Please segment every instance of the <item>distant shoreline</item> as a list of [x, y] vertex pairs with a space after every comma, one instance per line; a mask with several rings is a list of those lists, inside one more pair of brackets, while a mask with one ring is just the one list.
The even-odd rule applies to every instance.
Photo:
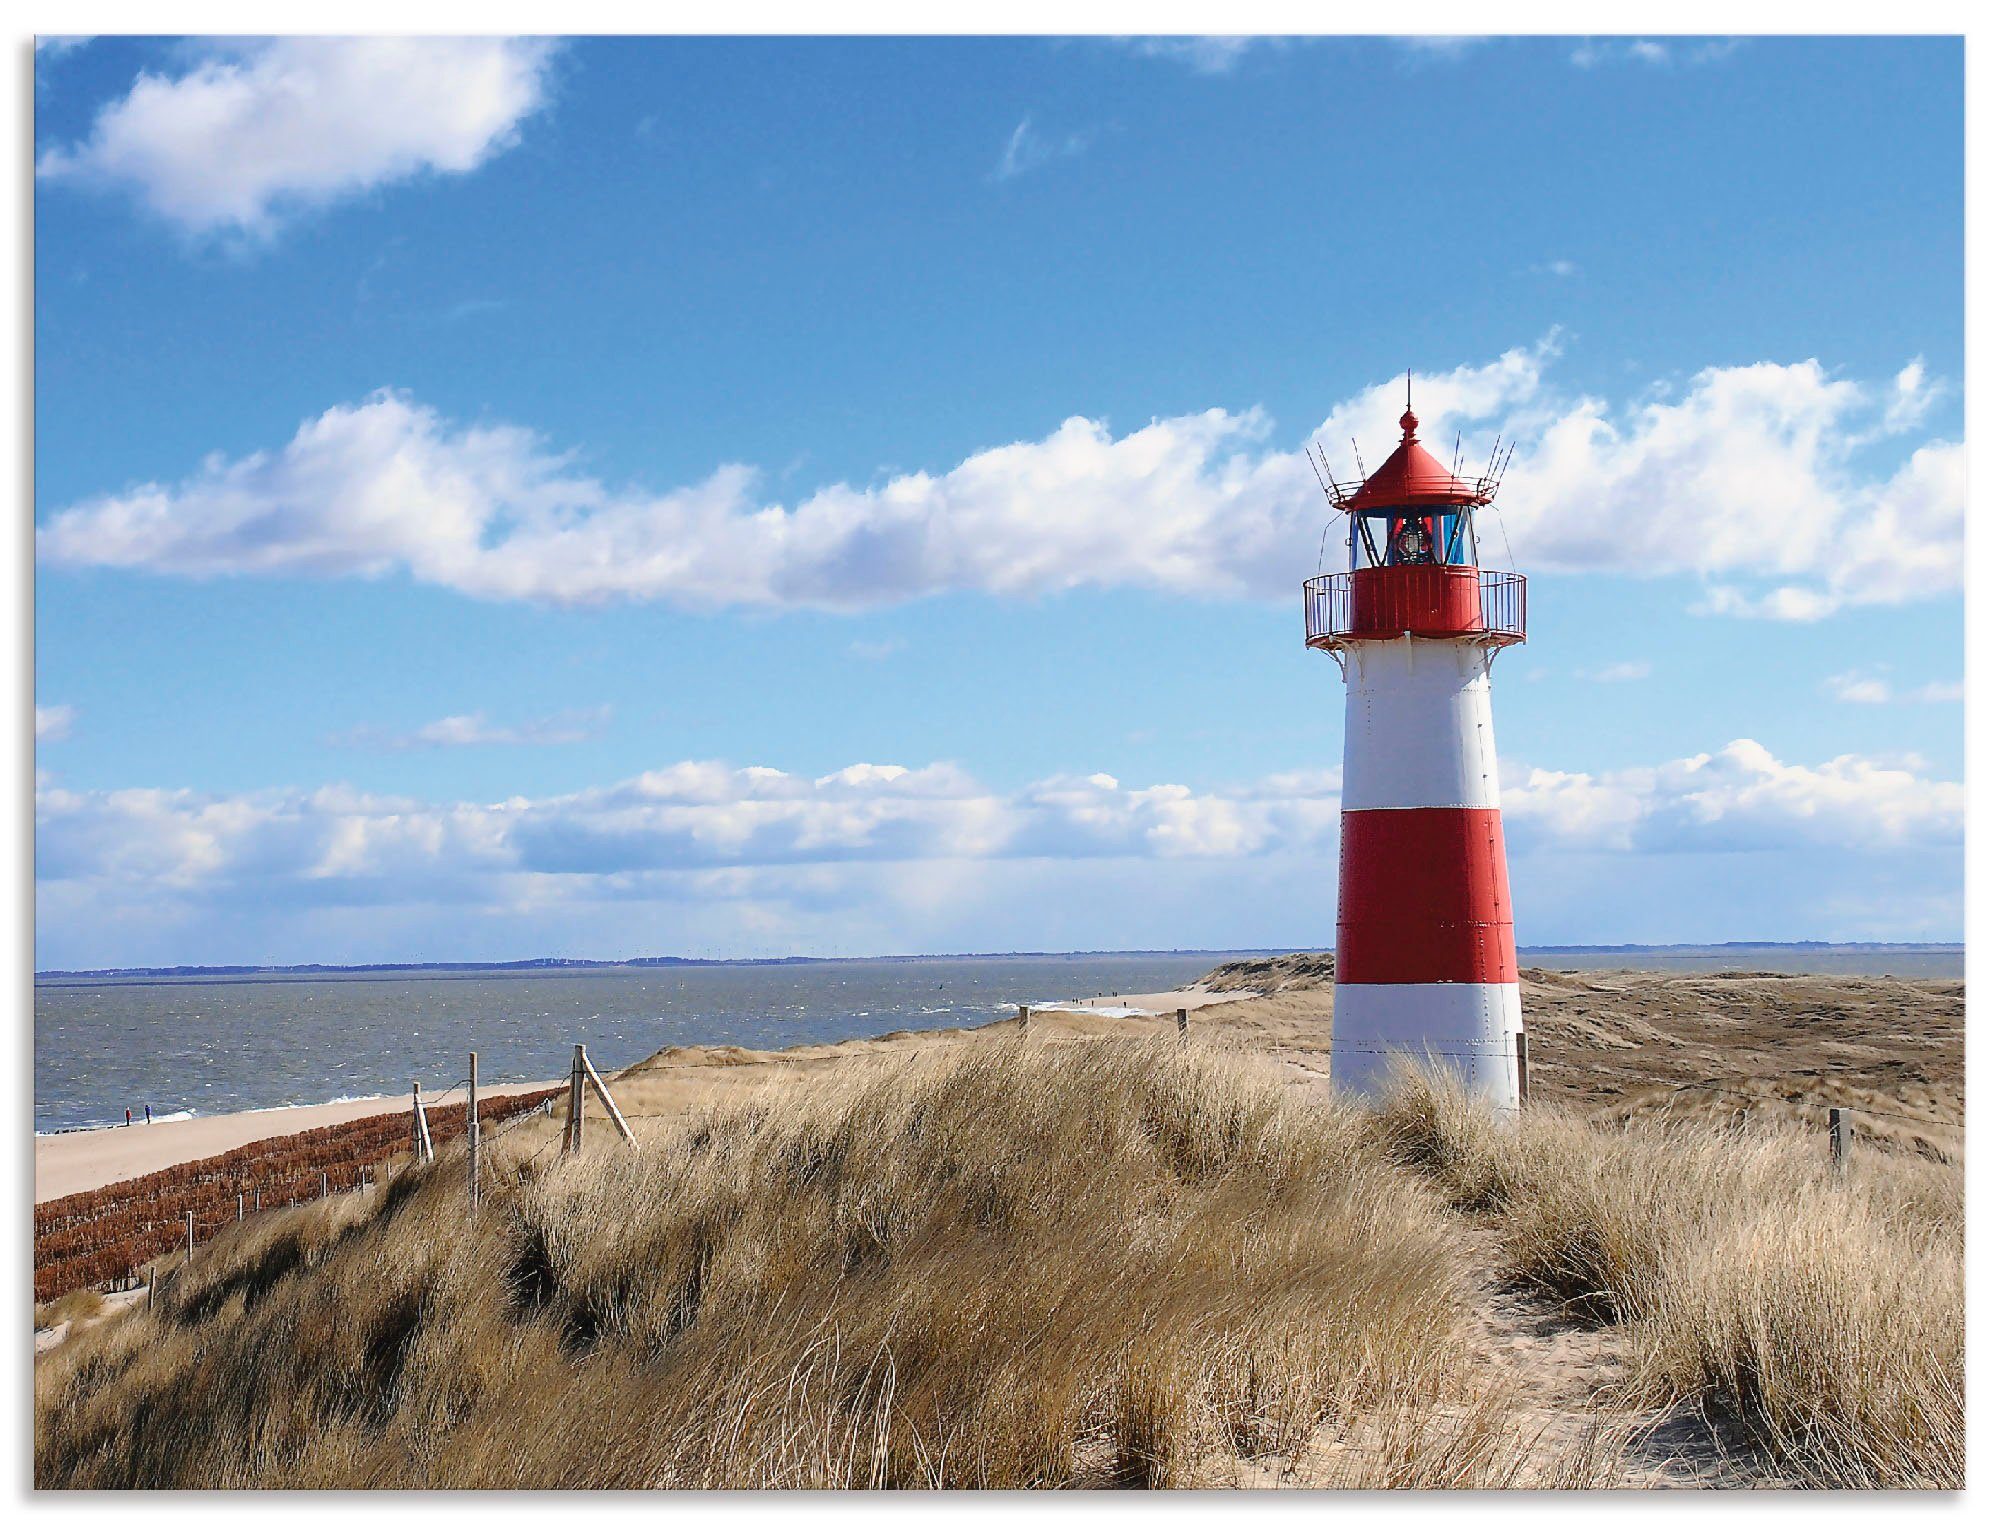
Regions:
[[[259, 976], [272, 979], [377, 974], [515, 973], [690, 968], [774, 967], [856, 963], [900, 963], [1016, 959], [1075, 959], [1121, 957], [1212, 957], [1232, 959], [1334, 951], [1331, 947], [1287, 947], [1279, 948], [1188, 948], [1079, 950], [1063, 952], [1022, 951], [810, 957], [711, 959], [664, 955], [625, 959], [538, 958], [490, 962], [458, 961], [342, 964], [313, 963], [286, 965], [191, 965], [39, 970], [33, 975], [36, 984], [60, 988], [59, 980], [103, 986], [121, 982], [225, 977], [247, 983]], [[1963, 954], [1964, 942], [1913, 942], [1753, 941], [1706, 943], [1545, 944], [1519, 946], [1517, 956], [1641, 954], [1656, 958], [1735, 955], [1760, 951], [1833, 954], [1906, 953]]]

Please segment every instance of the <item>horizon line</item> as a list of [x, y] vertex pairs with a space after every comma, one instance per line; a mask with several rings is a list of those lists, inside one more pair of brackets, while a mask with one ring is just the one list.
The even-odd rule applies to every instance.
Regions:
[[[36, 969], [32, 979], [219, 976], [243, 974], [337, 974], [341, 973], [523, 971], [563, 969], [674, 967], [743, 967], [852, 962], [903, 962], [1017, 958], [1064, 958], [1146, 956], [1284, 956], [1334, 953], [1331, 946], [1242, 948], [1214, 947], [980, 951], [949, 953], [896, 953], [708, 958], [668, 954], [599, 959], [557, 956], [502, 960], [453, 959], [343, 963], [248, 964], [244, 963], [112, 966], [93, 968]], [[1964, 952], [1964, 941], [1873, 940], [1857, 941], [1751, 939], [1716, 942], [1521, 944], [1516, 953], [1577, 953], [1670, 952], [1683, 949], [1756, 950], [1795, 949]]]

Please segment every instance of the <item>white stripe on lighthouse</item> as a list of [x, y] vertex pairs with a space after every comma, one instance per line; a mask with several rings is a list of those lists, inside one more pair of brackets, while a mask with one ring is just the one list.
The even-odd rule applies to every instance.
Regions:
[[1500, 1108], [1518, 1105], [1516, 1039], [1523, 1026], [1519, 984], [1339, 985], [1335, 993], [1330, 1071], [1334, 1090], [1366, 1094], [1379, 1091], [1391, 1077], [1399, 1051], [1422, 1064], [1428, 1056], [1461, 1074], [1469, 1088]]
[[1499, 792], [1489, 682], [1483, 650], [1469, 641], [1408, 638], [1355, 643], [1346, 651], [1347, 685], [1342, 801], [1346, 810], [1421, 808], [1499, 808]]

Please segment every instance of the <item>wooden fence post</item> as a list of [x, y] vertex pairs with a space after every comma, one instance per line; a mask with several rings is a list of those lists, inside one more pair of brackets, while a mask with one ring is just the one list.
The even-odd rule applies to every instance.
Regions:
[[1525, 1029], [1515, 1032], [1515, 1052], [1517, 1075], [1517, 1105], [1525, 1107], [1529, 1098], [1529, 1070]]
[[1026, 1029], [1030, 1023], [1030, 1007], [1024, 1004], [1017, 1007], [1019, 1024]]
[[1849, 1170], [1852, 1141], [1851, 1109], [1842, 1107], [1829, 1108], [1829, 1135], [1831, 1167], [1836, 1178], [1845, 1178]]
[[1176, 1010], [1177, 1032], [1178, 1039], [1182, 1044], [1188, 1040], [1189, 1032], [1189, 1012], [1184, 1008]]
[[149, 1264], [148, 1268], [147, 1291], [147, 1300], [148, 1310], [152, 1308], [156, 1294], [157, 1278], [157, 1264]]
[[419, 1083], [413, 1081], [412, 1090], [413, 1120], [413, 1161], [428, 1162], [434, 1160], [434, 1151], [427, 1120], [421, 1101], [421, 1088]]
[[[624, 1141], [635, 1149], [639, 1147], [633, 1134], [603, 1081], [589, 1061], [584, 1046], [580, 1044], [576, 1048], [576, 1058], [589, 1082], [614, 1123]], [[578, 1128], [580, 1142], [581, 1127], [579, 1118]]]
[[186, 1234], [185, 1257], [185, 1262], [191, 1265], [194, 1256], [195, 1240], [195, 1213], [191, 1210], [185, 1213], [185, 1230]]
[[585, 1047], [580, 1043], [574, 1045], [569, 1090], [569, 1108], [562, 1147], [563, 1154], [579, 1153], [583, 1145], [583, 1120]]
[[479, 1135], [477, 1101], [477, 1052], [469, 1054], [467, 1117], [469, 1204], [471, 1210], [476, 1213], [480, 1200], [479, 1157]]
[[253, 1187], [253, 1210], [261, 1212], [262, 1208], [261, 1199], [261, 1185]]
[[329, 1184], [327, 1172], [323, 1170], [321, 1173], [321, 1182], [322, 1186], [321, 1197], [322, 1201], [329, 1196]]
[[243, 1221], [245, 1217], [245, 1198], [243, 1192], [238, 1192], [238, 1219], [239, 1223]]

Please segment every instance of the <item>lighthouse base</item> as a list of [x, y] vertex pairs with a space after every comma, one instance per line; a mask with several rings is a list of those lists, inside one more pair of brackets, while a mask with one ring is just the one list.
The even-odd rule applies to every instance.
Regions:
[[1368, 1097], [1384, 1091], [1393, 1076], [1399, 1056], [1457, 1071], [1470, 1091], [1499, 1109], [1517, 1109], [1520, 1103], [1517, 1038], [1523, 1027], [1519, 985], [1509, 984], [1339, 984], [1332, 1020], [1331, 1075], [1333, 1090]]

